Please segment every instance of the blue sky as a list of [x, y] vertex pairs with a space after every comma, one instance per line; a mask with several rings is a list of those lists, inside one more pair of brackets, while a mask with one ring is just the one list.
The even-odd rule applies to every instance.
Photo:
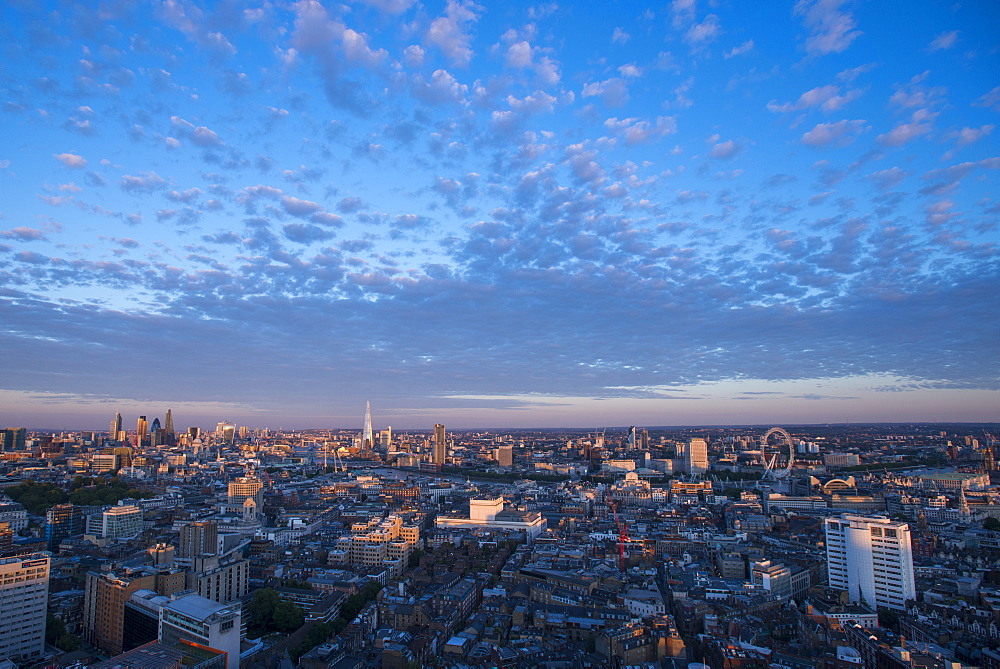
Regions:
[[179, 424], [211, 424], [224, 418], [255, 426], [349, 426], [359, 422], [369, 399], [378, 423], [399, 426], [574, 426], [1000, 419], [998, 266], [999, 6], [993, 2], [799, 2], [492, 3], [371, 0], [354, 2], [4, 2], [0, 26], [0, 194], [0, 422], [55, 427], [102, 427], [114, 413], [160, 415], [172, 407]]

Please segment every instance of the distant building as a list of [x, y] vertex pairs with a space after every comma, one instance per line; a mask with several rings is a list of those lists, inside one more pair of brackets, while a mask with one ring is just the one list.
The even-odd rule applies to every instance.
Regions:
[[0, 450], [5, 451], [24, 450], [26, 447], [26, 428], [4, 428], [0, 433], [0, 440], [2, 440], [2, 444], [0, 444]]
[[689, 441], [685, 450], [686, 471], [691, 474], [701, 474], [707, 472], [709, 468], [708, 453], [708, 448], [706, 440], [702, 438], [694, 438]]
[[448, 453], [447, 436], [444, 424], [435, 424], [434, 429], [433, 463], [438, 464], [446, 464]]
[[218, 524], [212, 521], [197, 521], [180, 527], [179, 549], [176, 556], [183, 558], [191, 558], [206, 554], [214, 554], [218, 552]]
[[47, 609], [50, 559], [44, 552], [0, 559], [0, 657], [20, 661], [29, 661], [41, 658], [45, 650], [45, 636]]
[[500, 466], [507, 467], [511, 467], [513, 464], [513, 448], [509, 444], [504, 446], [501, 446], [495, 449], [495, 458]]
[[252, 498], [256, 506], [260, 509], [263, 505], [263, 482], [257, 477], [252, 476], [248, 477], [239, 477], [228, 483], [228, 501], [230, 505], [237, 506], [242, 506], [248, 498]]
[[860, 460], [858, 454], [850, 453], [827, 453], [823, 455], [824, 465], [829, 466], [843, 467], [856, 466], [860, 464]]
[[829, 586], [848, 591], [849, 600], [853, 603], [862, 602], [870, 606], [904, 610], [906, 601], [916, 598], [911, 542], [909, 524], [883, 518], [844, 514], [839, 517], [825, 519], [826, 544]]

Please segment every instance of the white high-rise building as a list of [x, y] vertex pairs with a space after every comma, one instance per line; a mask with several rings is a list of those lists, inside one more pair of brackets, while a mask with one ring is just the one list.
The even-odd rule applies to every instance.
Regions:
[[47, 553], [37, 553], [0, 559], [0, 657], [20, 661], [39, 659], [44, 654], [50, 559]]
[[909, 524], [882, 517], [869, 517], [850, 514], [825, 519], [826, 548], [829, 586], [847, 591], [851, 602], [863, 602], [870, 606], [904, 610], [906, 601], [916, 598]]
[[685, 450], [685, 457], [688, 472], [692, 474], [701, 474], [709, 470], [708, 452], [708, 448], [706, 440], [702, 438], [693, 438], [689, 442]]

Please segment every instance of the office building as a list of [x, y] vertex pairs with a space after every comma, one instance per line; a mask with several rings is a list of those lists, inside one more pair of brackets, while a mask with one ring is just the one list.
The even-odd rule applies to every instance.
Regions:
[[83, 606], [83, 636], [87, 642], [108, 653], [116, 655], [122, 652], [124, 637], [124, 609], [132, 594], [139, 590], [151, 590], [160, 595], [169, 595], [185, 588], [185, 573], [180, 569], [144, 567], [139, 569], [112, 570], [99, 572], [87, 572]]
[[0, 559], [0, 658], [22, 661], [40, 659], [45, 649], [45, 639], [50, 559], [44, 552]]
[[45, 534], [48, 552], [58, 552], [62, 540], [84, 533], [84, 522], [81, 507], [71, 504], [60, 504], [49, 508], [46, 514], [46, 527]]
[[369, 456], [373, 447], [374, 443], [370, 402], [366, 402], [366, 408], [361, 443], [361, 450], [364, 457]]
[[122, 417], [119, 411], [111, 422], [109, 428], [109, 433], [108, 438], [112, 441], [116, 441], [119, 439], [119, 435], [122, 431]]
[[512, 446], [508, 445], [501, 446], [495, 449], [495, 458], [500, 466], [507, 467], [511, 467], [513, 464], [513, 451]]
[[26, 447], [26, 428], [5, 428], [0, 434], [2, 438], [2, 451], [24, 450]]
[[216, 434], [217, 439], [225, 443], [231, 444], [235, 442], [236, 429], [236, 425], [227, 421], [217, 423]]
[[448, 455], [447, 438], [446, 430], [444, 424], [435, 424], [434, 429], [434, 439], [433, 462], [436, 464], [445, 464]]
[[708, 456], [708, 448], [706, 440], [702, 438], [694, 438], [689, 441], [685, 450], [685, 462], [688, 473], [693, 474], [702, 474], [708, 471], [709, 467]]
[[254, 503], [258, 509], [263, 507], [263, 482], [258, 478], [254, 476], [239, 477], [228, 483], [228, 501], [229, 505], [242, 507], [248, 498], [253, 499]]
[[438, 515], [435, 521], [435, 526], [439, 528], [485, 528], [522, 531], [529, 537], [533, 538], [544, 532], [547, 528], [547, 520], [536, 511], [523, 511], [512, 509], [504, 509], [504, 501], [502, 497], [481, 499], [470, 499], [470, 511], [468, 517], [464, 517], [448, 515]]
[[172, 414], [172, 410], [168, 409], [165, 416], [164, 430], [166, 438], [165, 445], [170, 446], [174, 446], [176, 443], [176, 436]]
[[830, 587], [847, 590], [851, 603], [864, 603], [869, 606], [905, 610], [906, 601], [916, 598], [909, 524], [882, 517], [869, 517], [843, 513], [840, 517], [826, 518], [825, 525], [828, 577]]
[[15, 502], [0, 503], [0, 523], [7, 523], [12, 530], [16, 532], [26, 528], [28, 524], [27, 512], [22, 504]]
[[136, 440], [136, 446], [141, 447], [146, 445], [147, 441], [149, 426], [145, 415], [139, 417], [137, 421]]
[[202, 555], [218, 553], [218, 524], [211, 521], [198, 521], [180, 527], [179, 549], [176, 555], [181, 558], [192, 558]]
[[241, 599], [249, 590], [249, 574], [250, 562], [236, 553], [223, 556], [212, 555], [191, 558], [191, 570], [185, 574], [185, 589], [196, 591], [198, 595], [216, 602], [226, 603]]
[[120, 505], [109, 508], [105, 511], [88, 516], [86, 523], [86, 534], [105, 539], [131, 538], [143, 531], [143, 512], [140, 507], [132, 505]]
[[188, 594], [161, 605], [159, 613], [159, 643], [169, 646], [186, 641], [195, 643], [225, 652], [227, 657], [226, 669], [240, 669], [240, 640], [241, 614], [239, 605], [226, 606], [194, 594]]

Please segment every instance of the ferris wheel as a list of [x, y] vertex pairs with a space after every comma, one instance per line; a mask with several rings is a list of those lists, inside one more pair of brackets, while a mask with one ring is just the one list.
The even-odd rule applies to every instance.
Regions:
[[765, 469], [765, 478], [773, 480], [788, 477], [791, 473], [794, 464], [795, 452], [795, 444], [787, 431], [779, 427], [772, 427], [761, 439], [761, 456]]

